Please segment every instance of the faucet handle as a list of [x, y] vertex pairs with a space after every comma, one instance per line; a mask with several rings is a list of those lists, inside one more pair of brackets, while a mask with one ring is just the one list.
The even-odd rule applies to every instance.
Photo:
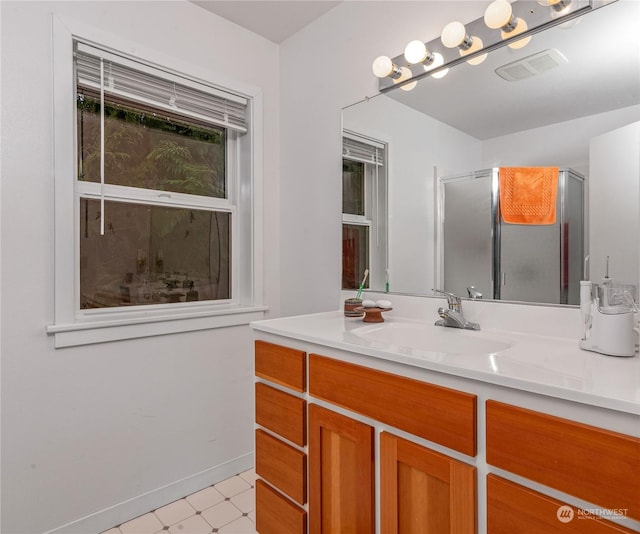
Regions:
[[452, 293], [437, 289], [434, 288], [433, 291], [440, 294], [446, 296], [449, 308], [450, 309], [460, 312], [461, 310], [461, 298]]

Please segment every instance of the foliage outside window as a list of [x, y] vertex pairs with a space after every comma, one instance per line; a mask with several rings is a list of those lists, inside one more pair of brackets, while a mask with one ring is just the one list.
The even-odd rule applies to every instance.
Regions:
[[[116, 101], [111, 102], [108, 95], [105, 99], [105, 177], [110, 184], [223, 198], [226, 196], [225, 162], [226, 130], [222, 127], [197, 125], [185, 118], [178, 119], [170, 117], [161, 110], [146, 109], [134, 103], [124, 105]], [[99, 96], [79, 85], [77, 97], [78, 165], [78, 180], [100, 183], [100, 103]]]

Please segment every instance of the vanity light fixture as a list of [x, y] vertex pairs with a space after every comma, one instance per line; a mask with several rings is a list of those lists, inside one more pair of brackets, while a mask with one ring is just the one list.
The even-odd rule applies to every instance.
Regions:
[[[484, 15], [485, 24], [491, 29], [501, 29], [501, 36], [503, 40], [517, 35], [526, 31], [528, 27], [525, 21], [521, 18], [514, 16], [511, 4], [508, 0], [494, 0], [487, 8]], [[525, 38], [509, 43], [508, 46], [513, 49], [520, 49], [527, 45], [530, 41], [532, 37], [525, 37]]]
[[[482, 49], [484, 45], [481, 39], [475, 36], [469, 36], [466, 31], [465, 26], [461, 23], [457, 21], [453, 21], [446, 25], [443, 30], [441, 36], [441, 40], [443, 45], [448, 48], [458, 48], [461, 56], [465, 56]], [[480, 65], [486, 58], [488, 54], [483, 54], [466, 61], [472, 65]]]
[[[407, 90], [412, 89], [420, 79], [427, 77], [441, 78], [446, 75], [450, 68], [465, 62], [475, 65], [482, 63], [487, 57], [487, 53], [505, 46], [520, 48], [526, 45], [532, 35], [552, 27], [567, 27], [579, 21], [582, 16], [595, 10], [614, 3], [619, 0], [525, 0], [487, 0], [488, 6], [483, 17], [464, 24], [458, 21], [452, 22], [444, 27], [441, 35], [426, 43], [419, 40], [410, 42], [405, 48], [404, 53], [392, 58], [381, 56], [374, 61], [373, 68], [374, 73], [379, 79], [378, 84], [379, 90], [383, 93], [398, 87]], [[537, 8], [538, 3], [547, 9]]]

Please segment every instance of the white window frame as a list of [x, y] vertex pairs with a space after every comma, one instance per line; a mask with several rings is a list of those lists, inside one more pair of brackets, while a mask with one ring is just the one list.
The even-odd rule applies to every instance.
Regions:
[[386, 288], [388, 268], [388, 242], [387, 238], [388, 188], [387, 170], [388, 166], [388, 143], [345, 129], [343, 129], [343, 138], [350, 139], [376, 147], [383, 152], [383, 165], [378, 165], [373, 161], [367, 161], [358, 157], [351, 158], [343, 153], [343, 158], [364, 163], [364, 215], [358, 215], [342, 213], [342, 224], [365, 226], [369, 228], [369, 252], [369, 286], [370, 290], [384, 291]]
[[[193, 65], [187, 65], [171, 57], [69, 18], [53, 14], [53, 31], [54, 159], [55, 241], [54, 286], [55, 297], [54, 324], [48, 325], [45, 331], [53, 336], [56, 348], [246, 324], [264, 318], [262, 252], [262, 164], [263, 154], [262, 91]], [[76, 105], [73, 47], [76, 40], [124, 52], [150, 65], [175, 73], [188, 73], [188, 77], [217, 89], [242, 96], [248, 100], [248, 131], [240, 141], [235, 133], [229, 136], [239, 146], [228, 163], [236, 178], [228, 182], [228, 199], [216, 200], [216, 209], [232, 212], [232, 299], [223, 301], [203, 301], [180, 304], [152, 305], [127, 308], [110, 308], [82, 310], [79, 306], [79, 190], [94, 196], [100, 185], [77, 182], [75, 121]], [[177, 207], [192, 205], [193, 195], [171, 193], [169, 198], [162, 198], [162, 205]], [[131, 201], [143, 203], [146, 196], [157, 201], [158, 193], [148, 190], [140, 190]], [[112, 194], [121, 192], [120, 186], [106, 185], [104, 191], [106, 200]]]

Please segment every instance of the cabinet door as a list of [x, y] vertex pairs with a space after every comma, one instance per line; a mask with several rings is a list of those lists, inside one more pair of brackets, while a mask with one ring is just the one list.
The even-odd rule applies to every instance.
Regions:
[[476, 532], [476, 468], [388, 433], [384, 432], [380, 437], [381, 530], [386, 534], [472, 534]]
[[365, 424], [316, 405], [310, 404], [309, 409], [309, 528], [310, 534], [368, 534], [374, 532], [374, 527], [373, 428]]

